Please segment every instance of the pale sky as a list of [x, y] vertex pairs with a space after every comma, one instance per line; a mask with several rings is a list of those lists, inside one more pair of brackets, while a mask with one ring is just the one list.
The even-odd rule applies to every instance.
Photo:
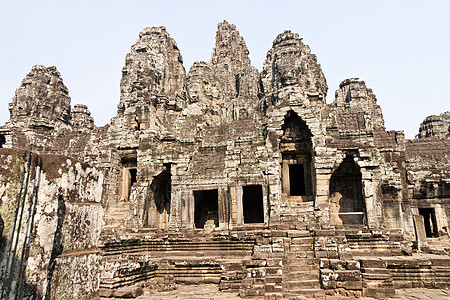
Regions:
[[120, 95], [119, 85], [126, 55], [144, 27], [164, 25], [177, 43], [183, 57], [186, 73], [194, 61], [209, 60], [214, 46], [217, 23], [226, 20], [236, 25], [249, 48], [252, 64], [261, 71], [265, 56], [276, 36], [287, 29], [299, 34], [317, 56], [328, 83], [327, 103], [333, 102], [335, 91], [343, 79], [354, 77], [362, 79], [374, 92], [382, 109], [387, 130], [404, 130], [407, 138], [413, 138], [418, 132], [419, 125], [426, 116], [450, 110], [450, 1], [396, 1], [392, 0], [362, 1], [331, 0], [327, 1], [236, 1], [232, 0], [212, 1], [92, 1], [26, 1], [0, 0], [0, 125], [9, 119], [8, 106], [21, 82], [33, 65], [56, 66], [69, 90], [73, 105], [79, 103], [87, 104], [98, 126], [105, 125], [115, 115]]

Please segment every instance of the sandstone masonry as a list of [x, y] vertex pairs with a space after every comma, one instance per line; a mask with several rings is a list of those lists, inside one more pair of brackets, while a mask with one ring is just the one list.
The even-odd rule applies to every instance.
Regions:
[[260, 72], [251, 65], [248, 48], [235, 26], [225, 21], [218, 25], [215, 47], [209, 62], [196, 62], [186, 74], [179, 48], [164, 27], [145, 28], [126, 56], [120, 84], [121, 93], [116, 116], [104, 127], [96, 127], [87, 106], [78, 104], [71, 108], [69, 93], [56, 67], [34, 66], [17, 90], [10, 107], [10, 120], [0, 128], [1, 162], [0, 183], [0, 249], [1, 293], [14, 298], [77, 299], [138, 296], [142, 286], [166, 288], [179, 284], [215, 283], [220, 290], [238, 292], [241, 298], [291, 299], [300, 295], [320, 297], [337, 294], [383, 298], [395, 295], [395, 288], [416, 287], [441, 288], [450, 286], [449, 230], [450, 206], [450, 153], [449, 126], [440, 117], [430, 116], [421, 124], [418, 139], [406, 140], [403, 131], [387, 131], [375, 94], [358, 78], [344, 79], [339, 86], [332, 103], [325, 103], [328, 87], [318, 59], [296, 33], [285, 31], [276, 37]]

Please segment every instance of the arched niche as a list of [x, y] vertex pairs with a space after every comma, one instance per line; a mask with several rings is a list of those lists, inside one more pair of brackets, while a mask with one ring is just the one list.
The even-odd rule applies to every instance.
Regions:
[[347, 155], [340, 165], [333, 173], [330, 180], [330, 201], [331, 223], [335, 225], [363, 225], [366, 219], [365, 212], [365, 204], [363, 195], [362, 180], [362, 175], [359, 167], [351, 155]]
[[165, 163], [163, 166], [163, 170], [153, 177], [148, 189], [143, 209], [143, 226], [151, 228], [167, 228], [168, 226], [171, 207], [172, 180], [171, 167], [171, 163]]
[[312, 134], [306, 123], [294, 111], [290, 110], [286, 115], [282, 127], [283, 133], [280, 142], [280, 151], [282, 155], [282, 183], [283, 193], [290, 199], [296, 201], [312, 201], [314, 192], [313, 185], [313, 176], [312, 153], [313, 153]]

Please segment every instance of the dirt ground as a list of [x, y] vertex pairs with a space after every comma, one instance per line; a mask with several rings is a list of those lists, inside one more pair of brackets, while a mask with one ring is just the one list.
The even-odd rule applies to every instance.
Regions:
[[[209, 299], [212, 300], [223, 300], [227, 299], [232, 300], [242, 299], [238, 295], [238, 293], [227, 293], [219, 291], [216, 285], [182, 285], [177, 287], [177, 289], [170, 291], [159, 292], [154, 290], [145, 290], [144, 295], [134, 299], [139, 300], [161, 300], [172, 299], [195, 300]], [[439, 300], [450, 299], [450, 289], [401, 289], [396, 291], [395, 297], [390, 299], [424, 300]], [[350, 299], [342, 296], [325, 296], [319, 299], [329, 300]], [[360, 300], [369, 300], [374, 298], [361, 297]], [[104, 300], [120, 299], [118, 298], [100, 298]], [[302, 297], [297, 297], [298, 300], [308, 298]]]

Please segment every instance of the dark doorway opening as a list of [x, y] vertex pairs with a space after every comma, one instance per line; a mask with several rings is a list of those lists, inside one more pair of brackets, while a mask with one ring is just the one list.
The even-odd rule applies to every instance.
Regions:
[[419, 208], [419, 214], [423, 216], [424, 220], [424, 225], [427, 238], [438, 237], [438, 233], [436, 219], [435, 215], [434, 208]]
[[304, 165], [302, 164], [293, 164], [289, 165], [289, 173], [290, 191], [290, 195], [293, 196], [301, 196], [306, 195], [306, 189], [305, 174]]
[[264, 223], [263, 198], [262, 185], [251, 185], [249, 186], [243, 186], [243, 207], [244, 223]]
[[122, 164], [121, 177], [122, 177], [120, 187], [120, 197], [125, 200], [128, 200], [130, 196], [132, 187], [137, 181], [137, 158], [135, 157], [126, 157], [121, 160]]
[[362, 175], [358, 166], [355, 162], [352, 156], [348, 155], [331, 176], [330, 185], [330, 196], [336, 201], [335, 205], [337, 206], [339, 217], [342, 221], [342, 224], [347, 224], [351, 225], [364, 224], [365, 212], [365, 205], [363, 196], [362, 181]]
[[194, 222], [196, 228], [202, 228], [209, 227], [207, 228], [215, 227], [219, 227], [218, 214], [218, 189], [212, 190], [206, 190], [194, 191]]
[[0, 135], [0, 148], [3, 148], [3, 146], [6, 142], [6, 139], [4, 135]]
[[133, 186], [133, 184], [137, 182], [137, 169], [133, 168], [131, 169], [129, 169], [130, 177], [131, 186]]
[[156, 207], [159, 213], [161, 213], [165, 210], [170, 213], [171, 188], [171, 164], [164, 164], [165, 169], [162, 172], [155, 176], [149, 188], [154, 192], [154, 198]]

